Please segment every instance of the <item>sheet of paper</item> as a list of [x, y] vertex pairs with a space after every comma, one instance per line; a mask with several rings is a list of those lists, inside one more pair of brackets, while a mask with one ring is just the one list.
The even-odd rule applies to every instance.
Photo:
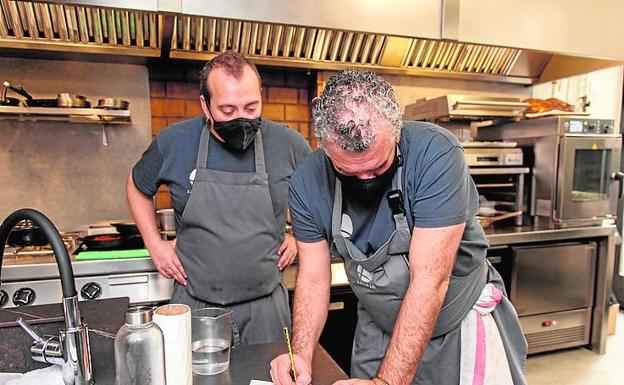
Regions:
[[251, 380], [249, 385], [273, 385], [273, 383], [272, 382], [257, 380]]

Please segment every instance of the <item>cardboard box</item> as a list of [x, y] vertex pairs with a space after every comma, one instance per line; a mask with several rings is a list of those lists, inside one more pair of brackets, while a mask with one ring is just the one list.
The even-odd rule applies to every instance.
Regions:
[[614, 335], [616, 331], [616, 327], [619, 309], [620, 305], [618, 304], [614, 304], [609, 306], [608, 311], [608, 335]]

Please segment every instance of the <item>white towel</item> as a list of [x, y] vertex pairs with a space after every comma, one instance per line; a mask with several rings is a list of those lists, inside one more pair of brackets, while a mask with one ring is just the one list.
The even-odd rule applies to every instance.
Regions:
[[502, 291], [489, 282], [483, 290], [478, 300], [461, 324], [461, 350], [460, 373], [460, 385], [513, 385], [510, 369], [498, 328], [491, 313], [499, 302], [502, 296]]
[[43, 384], [50, 385], [64, 385], [62, 367], [59, 365], [53, 365], [48, 367], [31, 371], [26, 373], [19, 378], [10, 380], [5, 385], [39, 385]]

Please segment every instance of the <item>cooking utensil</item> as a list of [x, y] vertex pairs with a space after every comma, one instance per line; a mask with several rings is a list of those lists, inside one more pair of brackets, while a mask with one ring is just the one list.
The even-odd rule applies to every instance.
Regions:
[[32, 99], [32, 96], [27, 92], [20, 86], [16, 86], [5, 80], [2, 85], [7, 89], [9, 89], [18, 94], [28, 99]]
[[10, 232], [7, 240], [7, 244], [14, 247], [37, 246], [43, 246], [48, 244], [47, 238], [39, 227], [35, 226], [31, 221], [22, 221], [21, 223], [14, 227], [12, 231]]
[[113, 98], [102, 98], [104, 99], [99, 99], [97, 104], [97, 108], [103, 109], [122, 110], [128, 110], [129, 106], [129, 101]]
[[111, 233], [113, 234], [103, 234], [87, 236], [80, 239], [88, 250], [112, 250], [135, 249], [139, 249], [144, 247], [143, 241], [140, 235], [136, 236], [125, 237], [120, 234]]
[[[22, 102], [29, 107], [54, 107], [77, 108], [87, 108], [91, 107], [91, 103], [87, 100], [85, 96], [66, 93], [62, 93], [58, 94], [57, 98], [33, 98], [23, 87], [14, 85], [5, 80], [2, 84], [4, 87], [2, 98], [0, 100], [0, 105], [5, 105], [18, 106]], [[10, 90], [27, 99], [21, 100], [14, 98], [6, 98], [6, 90]]]
[[23, 229], [15, 229], [10, 232], [6, 243], [10, 246], [18, 247], [31, 246], [43, 246], [48, 244], [47, 238], [43, 233], [41, 229], [37, 228], [27, 228]]
[[521, 211], [515, 211], [513, 212], [508, 212], [500, 215], [492, 216], [477, 216], [477, 218], [482, 227], [484, 228], [488, 227], [493, 224], [493, 222], [505, 219], [512, 218], [519, 216], [521, 216], [523, 212]]
[[[2, 92], [0, 99], [0, 105], [5, 106], [19, 106], [21, 100], [16, 98], [6, 96], [7, 92], [9, 89], [15, 92], [16, 87], [12, 86], [8, 81], [4, 81], [2, 84], [3, 87]], [[19, 91], [18, 94], [20, 93]]]
[[120, 234], [125, 237], [129, 237], [133, 236], [140, 235], [140, 233], [136, 224], [134, 223], [126, 223], [120, 222], [118, 223], [111, 223], [111, 224], [118, 232]]
[[[9, 89], [18, 94], [26, 98], [26, 100], [21, 101], [17, 99], [11, 98], [7, 98], [15, 100], [12, 105], [18, 106], [22, 101], [28, 107], [57, 107], [57, 99], [36, 99], [31, 96], [23, 87], [14, 85], [8, 81], [4, 81], [3, 85], [5, 88], [4, 92], [6, 93], [6, 90]], [[17, 103], [14, 102], [17, 101]]]
[[91, 103], [87, 100], [85, 96], [67, 93], [59, 93], [57, 100], [59, 107], [74, 108], [91, 108]]

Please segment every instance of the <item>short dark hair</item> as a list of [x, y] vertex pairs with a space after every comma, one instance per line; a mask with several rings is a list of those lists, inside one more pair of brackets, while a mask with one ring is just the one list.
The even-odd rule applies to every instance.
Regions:
[[207, 80], [210, 73], [213, 69], [224, 69], [226, 73], [236, 79], [240, 79], [243, 73], [243, 69], [247, 66], [252, 69], [257, 76], [260, 84], [261, 84], [261, 77], [255, 65], [243, 56], [231, 50], [218, 55], [211, 60], [207, 62], [200, 72], [200, 93], [205, 99], [206, 103], [210, 103], [210, 92], [208, 88]]

